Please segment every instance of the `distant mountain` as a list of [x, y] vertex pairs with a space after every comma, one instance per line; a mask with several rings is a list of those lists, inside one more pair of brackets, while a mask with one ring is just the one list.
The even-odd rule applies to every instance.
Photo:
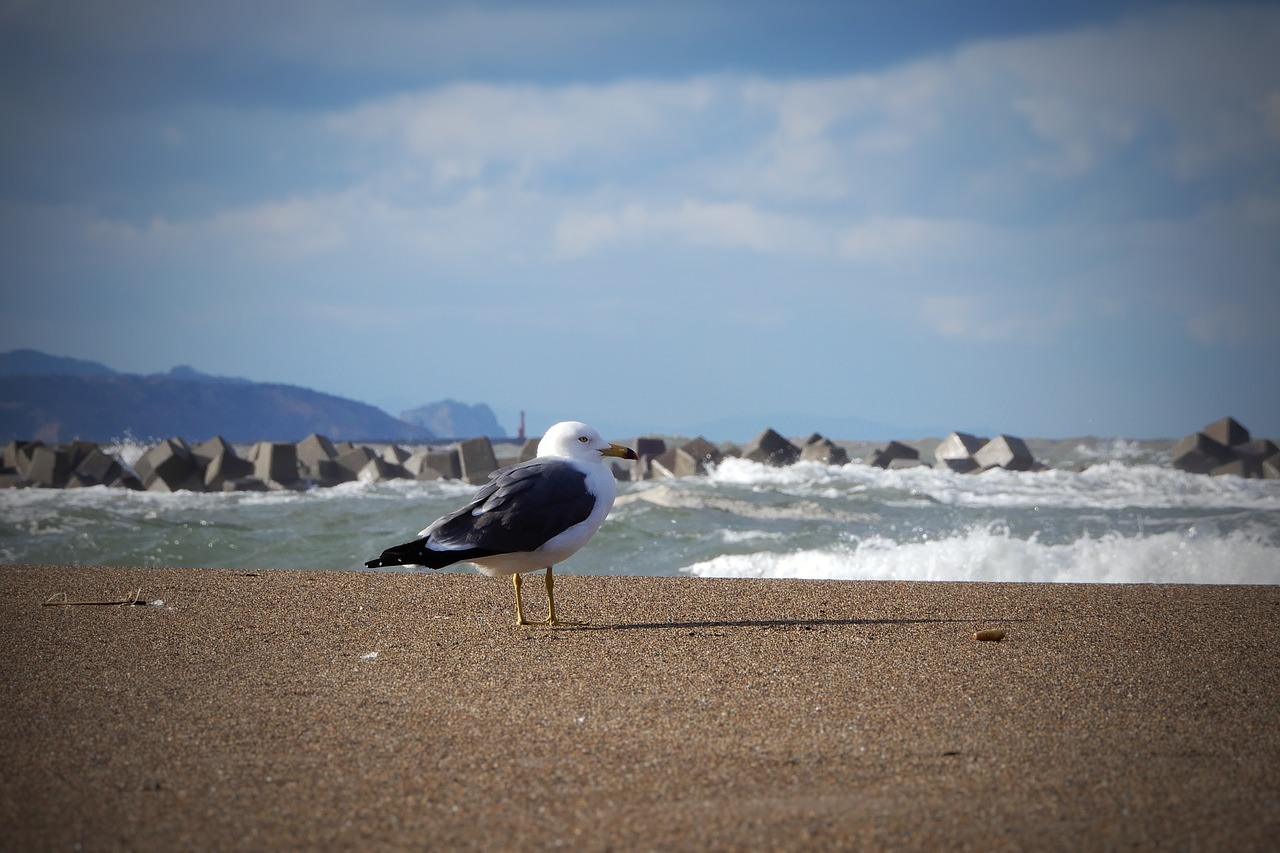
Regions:
[[117, 371], [97, 362], [50, 355], [31, 349], [20, 349], [0, 354], [0, 375], [64, 375], [87, 376], [108, 376], [119, 375]]
[[37, 438], [50, 443], [79, 439], [107, 442], [129, 433], [141, 439], [178, 436], [197, 441], [217, 434], [235, 443], [261, 440], [296, 441], [315, 431], [335, 440], [385, 439], [392, 440], [425, 440], [435, 437], [427, 428], [399, 420], [368, 404], [295, 386], [209, 376], [184, 366], [163, 375], [143, 376], [118, 373], [102, 365], [23, 350], [0, 354], [0, 441]]
[[228, 377], [211, 375], [199, 371], [188, 365], [179, 365], [171, 369], [168, 373], [158, 375], [168, 378], [189, 381], [197, 381], [231, 383], [250, 384], [251, 380], [238, 377]]
[[402, 412], [400, 417], [404, 421], [425, 427], [435, 435], [444, 438], [459, 438], [479, 436], [505, 437], [506, 433], [489, 407], [484, 404], [470, 405], [453, 400], [445, 400]]
[[[0, 354], [0, 376], [17, 375], [35, 375], [114, 376], [127, 375], [98, 362], [52, 355], [31, 349], [19, 349]], [[166, 373], [153, 375], [182, 380], [199, 381], [247, 383], [251, 380], [236, 377], [224, 377], [203, 373], [188, 365], [179, 365], [172, 368]]]

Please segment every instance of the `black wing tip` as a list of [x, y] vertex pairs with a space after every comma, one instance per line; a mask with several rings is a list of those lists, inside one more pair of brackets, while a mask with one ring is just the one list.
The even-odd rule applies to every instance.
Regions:
[[400, 566], [407, 564], [420, 564], [427, 551], [424, 546], [425, 539], [418, 539], [385, 549], [379, 556], [364, 563], [366, 568], [376, 568]]
[[378, 557], [364, 563], [365, 568], [378, 568], [408, 565], [439, 569], [462, 561], [496, 555], [504, 552], [480, 548], [470, 548], [453, 551], [436, 551], [425, 546], [427, 539], [418, 539], [410, 542], [388, 548]]

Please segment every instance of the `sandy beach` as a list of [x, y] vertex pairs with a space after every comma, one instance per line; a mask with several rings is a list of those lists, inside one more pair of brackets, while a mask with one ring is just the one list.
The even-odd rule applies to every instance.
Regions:
[[[0, 739], [0, 846], [6, 849], [601, 849], [1273, 849], [1280, 836], [1280, 587], [767, 581], [565, 576], [556, 587], [560, 615], [592, 624], [556, 630], [513, 626], [510, 584], [476, 575], [0, 566], [4, 727]], [[526, 583], [531, 611], [542, 609], [541, 583]], [[999, 642], [973, 639], [987, 629], [1006, 632]], [[137, 600], [148, 604], [73, 604]]]

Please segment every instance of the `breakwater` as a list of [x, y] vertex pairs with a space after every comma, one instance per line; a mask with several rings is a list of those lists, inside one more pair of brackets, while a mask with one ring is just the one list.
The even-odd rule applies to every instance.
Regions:
[[[256, 491], [329, 487], [351, 482], [458, 480], [479, 485], [497, 468], [534, 457], [538, 440], [531, 439], [518, 446], [484, 437], [469, 438], [444, 445], [406, 445], [390, 442], [336, 442], [314, 433], [299, 442], [262, 442], [237, 446], [218, 436], [194, 445], [177, 436], [157, 442], [128, 455], [85, 440], [50, 446], [38, 441], [9, 441], [0, 457], [0, 487], [70, 488], [96, 486], [165, 492], [186, 491]], [[768, 427], [746, 445], [716, 444], [702, 437], [682, 440], [642, 436], [630, 442], [641, 458], [635, 463], [614, 462], [615, 476], [624, 481], [703, 476], [729, 458], [739, 458], [778, 468], [806, 461], [838, 466], [851, 463], [849, 446], [816, 433], [794, 442]], [[1002, 434], [989, 438], [955, 431], [931, 448], [932, 462], [915, 446], [898, 440], [870, 447], [862, 461], [874, 467], [898, 470], [930, 465], [958, 473], [981, 473], [997, 469], [1022, 472], [1047, 470], [1049, 466], [1034, 457], [1024, 438]], [[1247, 428], [1227, 416], [1180, 440], [1172, 449], [1171, 466], [1190, 473], [1280, 479], [1280, 449], [1273, 440], [1252, 438]]]

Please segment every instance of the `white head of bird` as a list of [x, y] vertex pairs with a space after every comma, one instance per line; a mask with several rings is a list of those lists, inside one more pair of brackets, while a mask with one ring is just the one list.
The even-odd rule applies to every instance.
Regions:
[[605, 441], [596, 430], [586, 424], [575, 421], [566, 421], [555, 424], [546, 431], [538, 446], [537, 454], [538, 458], [549, 457], [565, 458], [583, 461], [603, 462], [604, 457], [635, 459], [635, 453], [628, 448]]

